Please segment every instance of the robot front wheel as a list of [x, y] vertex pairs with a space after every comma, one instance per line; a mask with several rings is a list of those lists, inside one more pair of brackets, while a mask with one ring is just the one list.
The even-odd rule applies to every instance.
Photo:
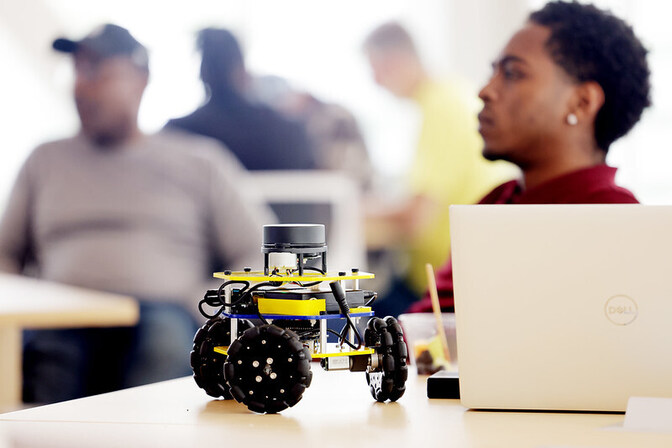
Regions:
[[259, 413], [276, 413], [294, 405], [300, 401], [305, 390], [312, 382], [312, 373], [310, 368], [311, 354], [292, 331], [283, 329], [273, 325], [264, 325], [248, 329], [229, 347], [227, 360], [224, 364], [224, 376], [234, 399], [246, 405], [251, 411]]

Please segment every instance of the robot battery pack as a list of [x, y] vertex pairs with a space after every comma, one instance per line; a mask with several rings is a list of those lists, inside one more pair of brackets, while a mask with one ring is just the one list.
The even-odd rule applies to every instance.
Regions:
[[[324, 299], [326, 304], [326, 311], [328, 314], [339, 313], [339, 307], [331, 291], [314, 291], [307, 289], [303, 290], [277, 290], [261, 291], [254, 296], [274, 299], [297, 300]], [[348, 305], [351, 308], [365, 306], [366, 301], [373, 297], [375, 293], [371, 291], [363, 290], [349, 290], [345, 292]]]

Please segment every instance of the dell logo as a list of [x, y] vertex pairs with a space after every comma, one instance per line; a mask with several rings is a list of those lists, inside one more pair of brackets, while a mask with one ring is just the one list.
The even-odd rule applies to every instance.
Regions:
[[619, 314], [636, 314], [636, 310], [634, 307], [628, 306], [625, 307], [621, 306], [612, 306], [608, 307], [608, 315]]
[[607, 318], [613, 323], [617, 325], [627, 325], [633, 322], [638, 317], [638, 310], [636, 302], [630, 297], [623, 295], [618, 295], [610, 298], [606, 301], [604, 310]]

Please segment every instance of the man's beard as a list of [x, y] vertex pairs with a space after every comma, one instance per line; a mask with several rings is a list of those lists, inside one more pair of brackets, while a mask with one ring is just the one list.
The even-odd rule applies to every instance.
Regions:
[[510, 161], [505, 155], [497, 153], [497, 152], [491, 150], [490, 151], [486, 145], [482, 150], [482, 154], [485, 159], [489, 161], [497, 161], [501, 160]]
[[98, 147], [102, 149], [108, 149], [123, 143], [132, 135], [132, 126], [123, 125], [119, 125], [115, 127], [110, 127], [100, 130], [90, 130], [84, 129], [84, 134]]

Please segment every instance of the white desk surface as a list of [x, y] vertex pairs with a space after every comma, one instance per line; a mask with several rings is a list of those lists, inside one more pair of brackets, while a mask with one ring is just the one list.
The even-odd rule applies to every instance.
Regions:
[[139, 311], [137, 302], [130, 297], [107, 293], [48, 282], [16, 275], [0, 274], [0, 380], [0, 411], [19, 407], [21, 394], [21, 358], [22, 344], [21, 333], [23, 329], [92, 327], [133, 325], [137, 322]]
[[396, 403], [377, 403], [371, 398], [363, 373], [325, 372], [313, 362], [314, 382], [296, 406], [276, 415], [260, 415], [252, 413], [244, 406], [233, 401], [213, 400], [198, 388], [190, 377], [78, 400], [0, 415], [0, 430], [10, 446], [25, 447], [198, 447], [202, 448], [219, 446], [236, 447], [374, 446], [393, 447], [403, 446], [488, 447], [672, 447], [672, 434], [625, 432], [622, 428], [624, 414], [604, 414], [468, 411], [456, 400], [426, 399], [426, 377], [410, 376], [406, 394]]

